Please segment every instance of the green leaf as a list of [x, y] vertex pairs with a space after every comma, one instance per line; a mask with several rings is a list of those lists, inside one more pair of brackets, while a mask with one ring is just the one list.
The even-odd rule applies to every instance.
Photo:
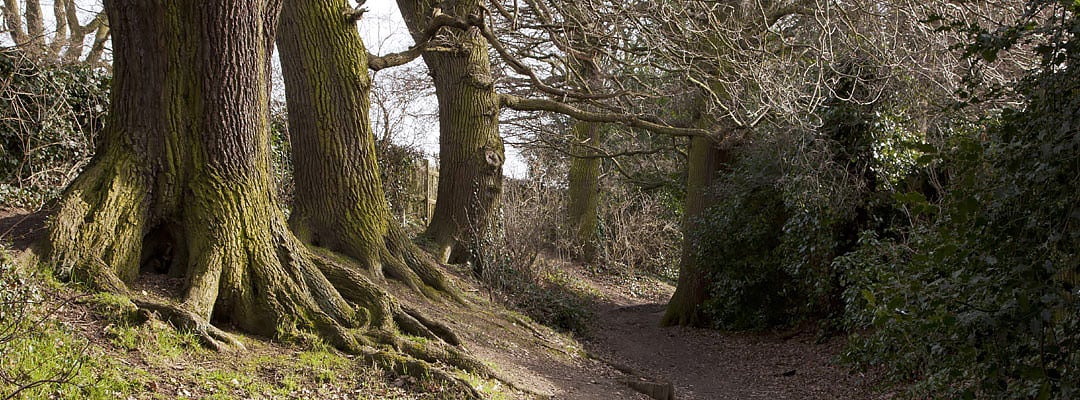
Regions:
[[873, 306], [877, 305], [876, 304], [876, 298], [874, 294], [869, 290], [864, 288], [861, 292], [863, 298], [867, 301], [868, 305]]
[[914, 192], [902, 193], [904, 194], [898, 193], [893, 195], [894, 199], [903, 204], [908, 205], [913, 205], [927, 204], [927, 199], [921, 192]]

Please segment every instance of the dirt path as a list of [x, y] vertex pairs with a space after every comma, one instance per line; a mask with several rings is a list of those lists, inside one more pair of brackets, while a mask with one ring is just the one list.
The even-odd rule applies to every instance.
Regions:
[[816, 344], [812, 332], [784, 336], [777, 334], [736, 334], [682, 327], [662, 328], [658, 324], [664, 310], [664, 301], [670, 294], [670, 286], [661, 289], [649, 299], [638, 299], [624, 296], [618, 287], [602, 282], [593, 282], [605, 298], [595, 309], [596, 320], [584, 347], [593, 355], [623, 368], [630, 367], [642, 375], [674, 384], [676, 399], [875, 399], [889, 397], [869, 390], [869, 378], [862, 374], [849, 372], [846, 367], [835, 365], [829, 360], [841, 350], [841, 341], [837, 340], [824, 344]]
[[[403, 287], [391, 288], [399, 298], [429, 311], [438, 319], [458, 330], [475, 355], [494, 364], [504, 380], [533, 395], [518, 392], [514, 397], [589, 400], [628, 399], [649, 399], [624, 384], [638, 377], [674, 384], [675, 399], [876, 399], [889, 397], [869, 390], [868, 378], [831, 363], [830, 359], [840, 351], [841, 341], [816, 345], [812, 332], [793, 335], [765, 334], [735, 334], [681, 327], [661, 328], [658, 324], [673, 288], [658, 282], [619, 282], [608, 274], [595, 275], [567, 265], [569, 272], [596, 289], [601, 297], [594, 309], [595, 317], [588, 339], [580, 344], [545, 327], [524, 323], [497, 307], [461, 307], [444, 302], [433, 302]], [[21, 250], [44, 233], [41, 229], [44, 213], [29, 214], [21, 210], [0, 210], [0, 236]], [[461, 282], [470, 292], [480, 292], [467, 283]], [[475, 298], [473, 304], [485, 304], [481, 298]], [[633, 290], [637, 296], [626, 295]]]

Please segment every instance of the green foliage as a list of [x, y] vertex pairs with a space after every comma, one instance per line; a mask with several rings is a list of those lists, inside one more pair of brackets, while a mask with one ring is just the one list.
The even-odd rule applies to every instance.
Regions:
[[895, 196], [899, 204], [909, 210], [913, 223], [892, 237], [864, 234], [858, 250], [838, 261], [849, 271], [846, 295], [848, 326], [861, 334], [854, 337], [848, 357], [858, 363], [881, 366], [894, 382], [913, 382], [909, 395], [921, 398], [1011, 398], [1066, 399], [1080, 397], [1080, 274], [1080, 209], [1080, 75], [1080, 43], [1075, 39], [1080, 26], [1073, 9], [1056, 2], [1032, 1], [1028, 5], [1046, 20], [1021, 20], [1016, 27], [986, 33], [968, 49], [969, 53], [987, 60], [1018, 43], [1024, 43], [1042, 57], [1042, 65], [1014, 89], [1025, 97], [1021, 108], [1004, 110], [998, 117], [985, 120], [977, 133], [955, 132], [943, 144], [930, 172], [946, 177], [943, 196], [914, 192]]
[[[784, 131], [732, 151], [733, 159], [719, 176], [709, 194], [710, 206], [695, 223], [693, 254], [699, 267], [709, 272], [711, 288], [703, 310], [714, 326], [724, 329], [753, 330], [789, 325], [807, 319], [835, 320], [843, 314], [844, 270], [832, 260], [854, 249], [859, 230], [884, 232], [898, 215], [888, 196], [890, 188], [896, 186], [915, 163], [913, 150], [881, 151], [892, 144], [904, 142], [914, 135], [895, 115], [877, 110], [874, 105], [863, 105], [835, 99], [820, 110], [823, 126], [813, 131]], [[841, 93], [840, 97], [850, 97], [852, 93]], [[848, 91], [860, 90], [849, 86]]]
[[40, 286], [41, 279], [15, 268], [5, 250], [0, 256], [0, 397], [72, 399], [111, 399], [141, 392], [143, 382], [139, 373], [110, 359], [101, 357], [102, 352], [81, 335], [76, 327], [65, 323], [52, 315], [67, 302]]
[[790, 322], [803, 312], [798, 305], [807, 303], [806, 293], [797, 287], [797, 280], [784, 267], [784, 257], [781, 251], [782, 229], [789, 215], [780, 192], [776, 189], [777, 171], [772, 167], [746, 164], [736, 167], [715, 189], [723, 193], [695, 225], [697, 232], [690, 232], [691, 236], [700, 238], [694, 242], [694, 255], [700, 264], [710, 272], [712, 285], [709, 300], [702, 306], [716, 326], [723, 329], [758, 329]]
[[[392, 213], [401, 219], [407, 231], [411, 233], [419, 233], [427, 224], [427, 211], [428, 191], [431, 190], [430, 197], [435, 198], [434, 185], [438, 176], [424, 166], [429, 164], [420, 150], [415, 148], [389, 143], [381, 143], [376, 147], [380, 176], [387, 201]], [[437, 165], [430, 165], [430, 170], [437, 170]]]
[[0, 48], [0, 147], [0, 203], [12, 206], [36, 208], [56, 196], [89, 160], [95, 149], [95, 140], [103, 128], [108, 105], [109, 75], [101, 70], [79, 65], [42, 66], [23, 58], [17, 50]]
[[291, 144], [288, 129], [288, 116], [285, 102], [275, 100], [271, 102], [270, 115], [271, 158], [272, 168], [278, 200], [283, 209], [288, 212], [292, 203], [295, 187], [293, 179], [293, 170]]

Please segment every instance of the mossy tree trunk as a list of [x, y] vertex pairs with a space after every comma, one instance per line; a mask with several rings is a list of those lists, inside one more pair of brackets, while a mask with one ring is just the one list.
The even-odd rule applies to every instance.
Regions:
[[[398, 330], [458, 345], [457, 337], [444, 326], [396, 303], [392, 297], [368, 279], [359, 266], [329, 252], [314, 252], [289, 230], [272, 188], [268, 121], [270, 58], [280, 3], [274, 0], [240, 0], [206, 3], [171, 0], [113, 0], [105, 4], [115, 34], [113, 96], [104, 141], [91, 166], [66, 190], [51, 224], [47, 252], [59, 272], [99, 290], [128, 295], [138, 307], [156, 312], [182, 329], [193, 331], [215, 348], [241, 344], [211, 325], [210, 321], [228, 322], [249, 333], [278, 338], [315, 334], [339, 348], [419, 374], [434, 374], [451, 383], [460, 380], [423, 364], [372, 350], [368, 345], [388, 346], [427, 361], [438, 360], [487, 375], [488, 368], [450, 347], [437, 344], [421, 346], [399, 339]], [[184, 294], [178, 299], [155, 299], [126, 289], [135, 280], [152, 265], [164, 265], [187, 279]], [[388, 250], [398, 250], [400, 241], [391, 230], [383, 244]], [[467, 394], [477, 394], [466, 384], [459, 385]]]
[[375, 155], [375, 146], [369, 119], [370, 95], [370, 79], [367, 68], [367, 53], [353, 21], [344, 17], [342, 11], [348, 8], [345, 0], [285, 0], [278, 37], [287, 97], [296, 193], [290, 224], [297, 236], [305, 242], [350, 256], [376, 277], [384, 273], [413, 287], [431, 287], [443, 291], [451, 289], [433, 261], [409, 241], [401, 227], [393, 220], [383, 191]]
[[570, 165], [568, 175], [567, 224], [572, 231], [575, 247], [580, 250], [578, 258], [583, 261], [595, 261], [598, 255], [599, 204], [600, 194], [599, 182], [601, 162], [600, 155], [593, 149], [600, 145], [602, 124], [580, 121], [575, 123], [572, 129], [574, 143], [572, 144]]
[[[422, 56], [433, 79], [439, 106], [440, 138], [440, 173], [435, 210], [423, 237], [440, 262], [463, 262], [473, 258], [474, 244], [481, 240], [493, 222], [502, 191], [502, 168], [504, 160], [504, 148], [499, 132], [499, 97], [495, 90], [488, 53], [488, 44], [478, 28], [473, 27], [465, 31], [442, 30]], [[432, 0], [398, 0], [399, 7], [411, 33], [420, 41], [436, 10], [464, 19], [468, 16], [482, 14], [482, 3], [477, 0], [454, 0], [437, 2]]]
[[[273, 201], [268, 142], [269, 58], [279, 5], [276, 1], [248, 0], [199, 5], [190, 2], [114, 0], [106, 3], [114, 38], [114, 75], [111, 109], [103, 144], [92, 164], [66, 191], [50, 229], [51, 258], [61, 270], [102, 290], [126, 293], [126, 284], [136, 279], [150, 260], [165, 259], [175, 274], [187, 277], [186, 291], [174, 308], [160, 304], [188, 326], [207, 335], [212, 316], [224, 319], [251, 333], [273, 336], [295, 325], [317, 329], [362, 323], [353, 309], [346, 304], [318, 270], [312, 256], [287, 230], [283, 214]], [[208, 334], [207, 339], [224, 339], [223, 335]]]
[[[568, 174], [567, 224], [572, 231], [574, 245], [580, 251], [577, 255], [579, 260], [589, 262], [597, 260], [599, 244], [599, 214], [601, 154], [597, 151], [602, 145], [602, 124], [595, 122], [577, 121], [572, 128], [571, 158]], [[596, 54], [596, 37], [577, 27], [570, 27], [568, 33], [571, 49], [567, 49], [568, 79], [571, 85], [583, 93], [592, 93], [599, 90], [602, 85]], [[568, 12], [579, 20], [581, 14], [574, 3], [567, 6]]]
[[709, 190], [718, 174], [729, 162], [729, 152], [720, 148], [712, 139], [705, 137], [693, 137], [691, 141], [689, 155], [687, 189], [683, 227], [685, 233], [679, 275], [676, 290], [669, 302], [661, 322], [663, 326], [680, 325], [702, 326], [707, 320], [702, 314], [700, 307], [707, 299], [710, 282], [708, 273], [698, 264], [693, 250], [695, 246], [694, 235], [696, 220], [709, 205], [711, 194]]

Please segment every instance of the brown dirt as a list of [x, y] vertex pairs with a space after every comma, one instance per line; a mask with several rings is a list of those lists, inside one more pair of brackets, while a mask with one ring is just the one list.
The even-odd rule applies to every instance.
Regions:
[[834, 338], [822, 344], [816, 343], [815, 333], [809, 327], [790, 332], [757, 334], [724, 332], [684, 327], [660, 327], [659, 322], [663, 314], [666, 301], [675, 288], [661, 282], [654, 282], [651, 296], [636, 297], [628, 296], [623, 284], [612, 278], [583, 273], [582, 277], [593, 284], [601, 294], [602, 300], [595, 307], [596, 319], [584, 346], [593, 356], [650, 378], [674, 383], [676, 399], [870, 399], [889, 398], [889, 394], [877, 393], [870, 389], [874, 382], [872, 374], [853, 371], [831, 360], [842, 350], [843, 338]]
[[[464, 307], [451, 301], [432, 301], [396, 284], [390, 290], [402, 300], [456, 330], [470, 353], [492, 366], [502, 380], [512, 383], [511, 397], [593, 400], [650, 398], [629, 388], [624, 381], [643, 378], [673, 383], [677, 399], [873, 399], [891, 397], [868, 389], [873, 382], [870, 375], [846, 370], [830, 361], [841, 349], [842, 339], [817, 344], [811, 330], [764, 334], [729, 333], [682, 327], [663, 328], [657, 325], [673, 287], [653, 279], [628, 278], [624, 275], [590, 272], [564, 262], [559, 266], [582, 284], [593, 287], [600, 296], [593, 310], [595, 318], [583, 343], [491, 304], [465, 270], [453, 270], [471, 305]], [[159, 395], [174, 396], [189, 390], [194, 397], [210, 395], [191, 374], [182, 372], [192, 366], [181, 366], [175, 371], [157, 369], [136, 353], [116, 349], [102, 333], [105, 327], [82, 306], [68, 306], [60, 311], [68, 323], [81, 327], [88, 339], [125, 363], [149, 369], [162, 381], [149, 387]], [[21, 210], [0, 210], [0, 236], [19, 250], [41, 236], [44, 213], [30, 214]], [[327, 398], [353, 398], [344, 388], [334, 389], [315, 381], [302, 383], [299, 395]], [[201, 368], [221, 370], [239, 369], [249, 357], [236, 360], [225, 354], [200, 356]], [[298, 350], [248, 338], [250, 354], [282, 354]], [[159, 280], [142, 280], [136, 290], [171, 292], [178, 283], [161, 275]], [[408, 398], [412, 395], [399, 390], [379, 396], [387, 398]], [[274, 370], [259, 370], [262, 379], [273, 381]]]
[[27, 210], [15, 208], [4, 208], [0, 207], [0, 242], [10, 243], [10, 247], [16, 250], [24, 250], [36, 241], [44, 238], [47, 233], [44, 227], [45, 220], [49, 214], [48, 210], [33, 212]]

